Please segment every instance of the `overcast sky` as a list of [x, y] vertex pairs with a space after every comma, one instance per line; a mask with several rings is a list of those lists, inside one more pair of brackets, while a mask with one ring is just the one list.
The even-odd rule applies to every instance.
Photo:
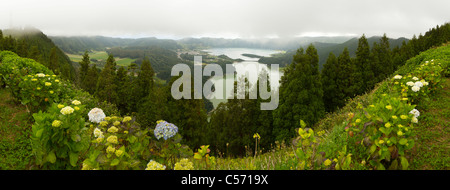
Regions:
[[410, 38], [415, 34], [423, 33], [433, 27], [450, 21], [450, 0], [425, 0], [421, 1], [413, 0], [141, 0], [126, 0], [122, 1], [114, 0], [45, 0], [41, 1], [29, 0], [9, 0], [2, 2], [0, 6], [0, 29], [30, 26], [38, 28], [48, 35], [64, 35], [68, 36], [79, 35], [96, 35], [120, 37], [143, 37], [154, 36], [160, 38], [206, 37], [243, 38], [264, 38], [327, 35], [360, 35], [364, 33], [368, 36], [387, 34], [390, 38], [405, 37]]

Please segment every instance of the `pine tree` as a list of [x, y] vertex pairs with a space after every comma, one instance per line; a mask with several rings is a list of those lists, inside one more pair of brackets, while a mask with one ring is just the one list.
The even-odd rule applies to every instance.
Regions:
[[49, 66], [49, 70], [50, 68], [54, 73], [58, 75], [60, 72], [60, 65], [58, 56], [56, 50], [57, 52], [57, 47], [53, 47], [50, 52]]
[[138, 88], [139, 92], [138, 96], [139, 98], [143, 98], [147, 96], [150, 92], [152, 89], [154, 85], [153, 77], [154, 75], [155, 74], [153, 69], [148, 58], [146, 56], [143, 61], [141, 65], [140, 72], [137, 79]]
[[367, 39], [366, 40], [364, 33], [359, 39], [358, 46], [356, 52], [355, 63], [357, 70], [355, 73], [356, 82], [357, 94], [361, 94], [365, 92], [367, 89], [371, 88], [367, 82], [373, 79], [374, 75], [371, 69], [370, 56], [370, 48]]
[[352, 98], [356, 95], [358, 88], [357, 90], [356, 81], [357, 83], [355, 76], [356, 68], [351, 58], [350, 57], [349, 52], [347, 48], [344, 48], [343, 52], [338, 56], [338, 65], [339, 75], [337, 75], [336, 82], [339, 86], [339, 92], [342, 93], [345, 98]]
[[3, 33], [1, 29], [0, 30], [0, 51], [3, 51], [4, 50], [3, 45]]
[[131, 85], [130, 84], [130, 80], [127, 74], [127, 72], [123, 66], [122, 66], [118, 69], [116, 77], [117, 95], [118, 95], [117, 100], [115, 103], [122, 115], [127, 115], [133, 110], [129, 110], [129, 106], [128, 104], [130, 103], [129, 98], [131, 93], [130, 90]]
[[84, 83], [89, 82], [85, 80], [85, 79], [88, 73], [89, 68], [90, 60], [89, 56], [88, 51], [85, 51], [85, 52], [81, 61], [79, 62], [80, 66], [79, 81], [81, 88], [85, 89], [86, 85], [86, 84]]
[[341, 91], [339, 86], [342, 85], [338, 80], [338, 78], [342, 71], [339, 69], [338, 60], [334, 54], [330, 53], [326, 62], [323, 67], [322, 71], [321, 76], [323, 91], [323, 100], [326, 112], [333, 112], [336, 108], [341, 107], [345, 104], [345, 94]]
[[32, 59], [36, 61], [40, 61], [41, 57], [40, 52], [39, 54], [39, 50], [37, 46], [33, 45], [34, 46], [31, 46], [29, 53], [28, 51], [28, 55], [27, 57]]
[[22, 40], [18, 40], [17, 49], [17, 54], [22, 57], [26, 57], [28, 54], [28, 45], [26, 40], [24, 39], [20, 39]]
[[374, 86], [382, 77], [386, 71], [384, 71], [388, 68], [383, 68], [383, 67], [380, 61], [381, 51], [380, 52], [381, 48], [380, 45], [376, 42], [374, 42], [372, 46], [372, 50], [370, 53], [370, 69], [373, 74], [373, 77], [369, 79], [366, 82], [367, 87], [370, 88]]
[[376, 60], [371, 63], [375, 64], [373, 71], [375, 80], [375, 84], [383, 80], [389, 75], [394, 72], [393, 57], [388, 38], [387, 37], [385, 33], [381, 39], [380, 38], [379, 44], [373, 46], [372, 50], [372, 54], [376, 55]]
[[[130, 111], [132, 111], [138, 109], [138, 104], [142, 103], [143, 99], [147, 97], [152, 93], [154, 86], [153, 75], [154, 77], [154, 72], [150, 63], [149, 59], [146, 57], [143, 61], [141, 65], [140, 71], [136, 79], [132, 81], [130, 81], [130, 85], [133, 89], [130, 95], [129, 103], [129, 107]], [[135, 78], [133, 73], [131, 78]]]
[[117, 102], [117, 97], [118, 99], [116, 88], [117, 90], [117, 87], [115, 81], [116, 74], [115, 71], [115, 67], [116, 63], [114, 57], [110, 54], [104, 67], [99, 76], [97, 85], [96, 90], [95, 96], [98, 97], [100, 101], [106, 101], [112, 103]]
[[95, 93], [98, 80], [99, 74], [95, 64], [91, 67], [89, 67], [87, 74], [84, 81], [84, 89], [91, 94], [93, 94]]
[[322, 87], [318, 67], [318, 56], [317, 51], [311, 43], [304, 54], [303, 48], [298, 49], [293, 58], [293, 60], [286, 70], [281, 80], [281, 85], [279, 90], [280, 100], [278, 108], [273, 112], [274, 122], [274, 127], [273, 132], [276, 140], [280, 140], [287, 139], [295, 135], [294, 129], [300, 127], [299, 122], [303, 120], [310, 126], [316, 123], [324, 114], [323, 95]]

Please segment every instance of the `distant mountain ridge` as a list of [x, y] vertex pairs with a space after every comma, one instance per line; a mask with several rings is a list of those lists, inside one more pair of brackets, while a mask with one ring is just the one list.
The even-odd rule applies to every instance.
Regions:
[[67, 53], [78, 53], [83, 52], [86, 50], [103, 50], [109, 47], [124, 47], [139, 46], [143, 47], [156, 46], [171, 50], [179, 49], [184, 47], [189, 48], [219, 48], [217, 47], [226, 48], [237, 47], [271, 49], [279, 49], [283, 50], [296, 49], [301, 45], [306, 45], [310, 43], [328, 43], [337, 44], [345, 42], [353, 37], [348, 36], [326, 37], [301, 37], [281, 39], [276, 38], [268, 39], [236, 39], [214, 38], [210, 38], [206, 37], [202, 38], [185, 38], [177, 40], [167, 39], [160, 39], [153, 37], [139, 38], [135, 39], [129, 38], [121, 38], [98, 36], [74, 36], [70, 37], [58, 36], [49, 36], [55, 44]]

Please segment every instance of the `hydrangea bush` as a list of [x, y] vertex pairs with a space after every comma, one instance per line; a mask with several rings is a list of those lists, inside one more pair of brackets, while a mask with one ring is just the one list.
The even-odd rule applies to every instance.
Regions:
[[55, 75], [51, 75], [40, 73], [37, 74], [24, 76], [20, 83], [19, 82], [20, 92], [19, 98], [21, 101], [21, 103], [28, 106], [32, 113], [36, 112], [38, 110], [45, 110], [51, 103], [56, 102], [60, 102], [60, 95], [62, 91], [62, 85], [59, 78]]
[[93, 108], [89, 113], [89, 119], [93, 124], [90, 129], [92, 141], [91, 142], [91, 147], [86, 159], [83, 162], [82, 169], [85, 170], [93, 169], [100, 170], [119, 170], [144, 169], [145, 164], [143, 161], [148, 159], [150, 155], [149, 144], [149, 138], [147, 135], [148, 131], [141, 129], [138, 123], [136, 123], [130, 116], [122, 117], [113, 116], [111, 117], [106, 117], [102, 110], [98, 108]]
[[366, 108], [360, 107], [358, 111], [349, 115], [348, 122], [349, 128], [346, 129], [349, 137], [349, 148], [353, 151], [358, 153], [359, 158], [368, 163], [375, 169], [407, 169], [412, 158], [408, 156], [407, 151], [413, 148], [415, 143], [414, 138], [414, 127], [420, 120], [420, 109], [416, 108], [416, 103], [423, 99], [427, 99], [431, 95], [437, 90], [442, 87], [441, 82], [441, 75], [443, 68], [440, 63], [434, 60], [425, 61], [417, 65], [410, 64], [399, 70], [404, 74], [398, 74], [385, 82], [374, 94], [373, 103]]
[[33, 153], [36, 157], [36, 163], [41, 167], [45, 169], [76, 169], [79, 164], [79, 158], [85, 154], [89, 147], [89, 139], [88, 128], [85, 127], [85, 122], [84, 117], [82, 114], [84, 107], [79, 101], [73, 101], [73, 103], [69, 105], [64, 105], [55, 103], [50, 106], [47, 112], [40, 111], [32, 115], [35, 121], [35, 122], [32, 126], [32, 131], [31, 140]]

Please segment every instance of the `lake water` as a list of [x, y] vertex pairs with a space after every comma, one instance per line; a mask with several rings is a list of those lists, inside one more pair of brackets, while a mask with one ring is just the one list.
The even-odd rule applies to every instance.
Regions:
[[[252, 54], [266, 57], [270, 57], [271, 54], [280, 53], [276, 50], [264, 49], [242, 48], [210, 48], [212, 49], [203, 50], [212, 55], [225, 55], [233, 59], [241, 59], [245, 61], [240, 62], [236, 62], [232, 64], [236, 69], [236, 78], [239, 78], [247, 72], [249, 73], [249, 81], [252, 85], [257, 82], [258, 74], [264, 69], [270, 73], [269, 77], [273, 77], [274, 80], [270, 81], [270, 85], [273, 91], [279, 87], [279, 81], [282, 74], [281, 72], [274, 71], [269, 68], [264, 64], [258, 63], [259, 58], [253, 58], [244, 56], [241, 54]], [[213, 92], [214, 97], [216, 93], [222, 93], [223, 99], [214, 98], [210, 100], [213, 104], [215, 109], [220, 102], [226, 102], [226, 97], [230, 97], [231, 91], [227, 93], [225, 87], [227, 83], [233, 84], [235, 79], [232, 75], [226, 75], [224, 76], [214, 76], [211, 80], [214, 84], [216, 92]]]

